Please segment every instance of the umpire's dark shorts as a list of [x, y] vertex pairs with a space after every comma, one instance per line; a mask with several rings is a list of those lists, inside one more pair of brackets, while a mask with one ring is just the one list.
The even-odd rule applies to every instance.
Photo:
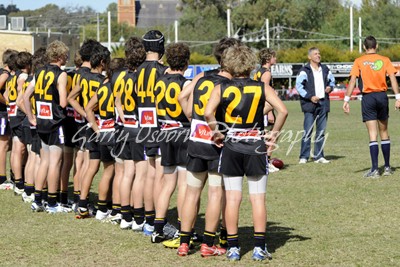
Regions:
[[371, 93], [363, 94], [362, 99], [362, 116], [363, 122], [374, 120], [377, 120], [384, 121], [388, 119], [389, 115], [388, 98], [386, 92], [373, 92], [375, 93]]

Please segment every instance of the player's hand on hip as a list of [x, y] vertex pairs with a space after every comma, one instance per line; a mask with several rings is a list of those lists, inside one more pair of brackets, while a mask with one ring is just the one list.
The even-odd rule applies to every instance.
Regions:
[[29, 121], [32, 126], [36, 126], [37, 124], [36, 117], [34, 116], [28, 118]]
[[213, 140], [215, 144], [217, 147], [221, 147], [223, 146], [223, 142], [225, 138], [225, 134], [224, 136], [221, 132], [217, 131], [215, 131], [214, 135], [213, 136]]

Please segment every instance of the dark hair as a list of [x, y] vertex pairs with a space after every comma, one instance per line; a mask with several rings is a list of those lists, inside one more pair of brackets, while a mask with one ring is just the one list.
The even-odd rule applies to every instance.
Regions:
[[272, 57], [276, 57], [276, 53], [273, 49], [269, 48], [263, 48], [265, 49], [261, 49], [259, 53], [259, 57], [261, 65], [266, 65], [264, 64], [269, 63]]
[[169, 45], [166, 50], [166, 60], [170, 67], [173, 71], [179, 70], [180, 71], [184, 70], [187, 66], [189, 62], [190, 56], [190, 51], [189, 46], [183, 43], [174, 43], [170, 45]]
[[223, 37], [215, 47], [214, 50], [214, 55], [220, 65], [223, 52], [228, 48], [236, 45], [237, 46], [242, 45], [242, 43], [240, 40], [233, 38], [227, 37]]
[[28, 52], [24, 51], [23, 52], [19, 52], [17, 58], [17, 62], [16, 62], [18, 69], [30, 68], [32, 63], [32, 54]]
[[2, 57], [3, 64], [7, 65], [10, 70], [15, 70], [17, 69], [16, 62], [18, 54], [18, 51], [17, 51], [13, 49], [8, 49], [4, 51]]
[[156, 30], [150, 30], [150, 31], [146, 33], [143, 37], [143, 44], [145, 48], [146, 52], [155, 52], [159, 54], [161, 58], [164, 53], [164, 37], [162, 33], [160, 31]]
[[110, 63], [108, 67], [107, 73], [107, 77], [112, 77], [113, 74], [116, 70], [121, 69], [125, 66], [125, 59], [123, 58], [113, 58], [110, 62]]
[[133, 37], [129, 37], [125, 43], [125, 57], [128, 57], [130, 53], [131, 53], [135, 50], [139, 48], [143, 48], [144, 50], [144, 47], [142, 39], [140, 37], [132, 36]]
[[11, 55], [15, 54], [19, 54], [17, 53], [19, 52], [13, 49], [8, 49], [4, 51], [2, 57], [3, 64], [8, 64], [9, 59]]
[[82, 61], [90, 61], [90, 59], [96, 46], [100, 46], [100, 43], [97, 41], [93, 39], [88, 39], [84, 41], [79, 51], [80, 55], [81, 55]]
[[32, 59], [32, 72], [34, 72], [38, 69], [46, 65], [48, 61], [46, 55], [46, 48], [44, 47], [40, 47], [35, 51], [33, 56]]
[[107, 69], [110, 62], [110, 54], [109, 49], [101, 45], [100, 46], [96, 46], [93, 50], [93, 53], [90, 59], [91, 68], [96, 68], [102, 63], [104, 63], [105, 69]]
[[372, 36], [367, 36], [364, 41], [363, 44], [364, 45], [366, 50], [372, 49], [376, 49], [377, 45], [377, 43], [376, 39]]
[[146, 57], [146, 51], [143, 43], [141, 38], [137, 37], [130, 37], [125, 44], [126, 65], [129, 69], [133, 70], [137, 69], [138, 66], [145, 61]]
[[76, 67], [80, 67], [83, 63], [83, 61], [79, 52], [80, 51], [76, 51], [74, 57], [74, 64]]
[[109, 68], [111, 70], [115, 70], [123, 68], [125, 66], [125, 62], [126, 63], [124, 58], [114, 58], [110, 61]]

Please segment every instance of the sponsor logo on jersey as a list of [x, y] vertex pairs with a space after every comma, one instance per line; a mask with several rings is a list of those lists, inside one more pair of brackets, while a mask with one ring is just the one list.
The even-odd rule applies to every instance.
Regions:
[[15, 102], [14, 103], [10, 103], [8, 109], [8, 115], [11, 116], [16, 116], [17, 114], [17, 106]]
[[42, 105], [39, 112], [40, 116], [47, 117], [49, 117], [51, 114], [50, 106]]
[[153, 112], [151, 111], [143, 111], [142, 115], [141, 124], [153, 124], [155, 123], [153, 115]]
[[44, 102], [37, 101], [36, 103], [38, 111], [38, 113], [37, 117], [40, 119], [44, 119], [49, 120], [53, 119], [52, 107], [52, 103]]

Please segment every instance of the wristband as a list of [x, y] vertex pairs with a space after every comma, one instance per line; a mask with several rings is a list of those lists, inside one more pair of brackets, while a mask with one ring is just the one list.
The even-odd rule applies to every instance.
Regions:
[[395, 96], [396, 100], [400, 100], [400, 92], [399, 94], [395, 94]]
[[[344, 99], [345, 102], [349, 102], [350, 101], [350, 97], [349, 96], [345, 96]], [[399, 95], [400, 95], [400, 94], [399, 93]]]

